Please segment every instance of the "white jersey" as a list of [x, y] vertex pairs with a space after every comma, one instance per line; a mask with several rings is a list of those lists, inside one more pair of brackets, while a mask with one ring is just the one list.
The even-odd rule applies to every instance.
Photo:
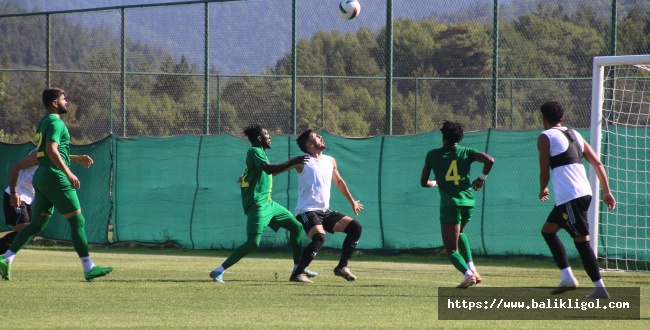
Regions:
[[328, 210], [330, 197], [331, 184], [334, 167], [334, 162], [332, 157], [325, 155], [321, 155], [321, 159], [317, 159], [309, 157], [308, 162], [304, 164], [302, 172], [298, 173], [298, 199], [296, 209], [296, 214], [303, 213], [309, 211], [324, 210]]
[[[554, 190], [555, 198], [555, 206], [560, 205], [577, 198], [592, 194], [591, 188], [586, 173], [586, 169], [582, 163], [559, 166], [551, 170], [551, 178]], [[562, 131], [566, 131], [567, 127], [556, 127], [541, 132], [548, 137], [550, 142], [550, 157], [555, 156], [566, 151], [569, 146], [569, 141]], [[576, 143], [580, 151], [584, 153], [584, 139], [578, 132], [574, 130], [576, 137]]]
[[[19, 173], [16, 186], [16, 191], [19, 195], [21, 200], [25, 203], [31, 205], [35, 192], [32, 184], [32, 180], [35, 172], [39, 165], [35, 165], [26, 169], [20, 170]], [[9, 194], [11, 189], [8, 186], [5, 191]]]

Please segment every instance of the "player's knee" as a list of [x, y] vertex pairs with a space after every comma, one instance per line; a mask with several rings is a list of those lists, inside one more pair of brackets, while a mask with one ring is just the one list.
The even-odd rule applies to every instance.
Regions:
[[574, 244], [579, 253], [583, 253], [588, 254], [590, 253], [593, 254], [593, 250], [590, 245], [589, 241], [574, 241]]
[[303, 226], [300, 222], [296, 220], [297, 221], [291, 221], [287, 227], [285, 228], [292, 234], [299, 234], [303, 232]]
[[254, 240], [250, 240], [245, 243], [248, 247], [248, 248], [252, 250], [256, 250], [260, 245], [260, 241]]
[[556, 235], [556, 233], [550, 233], [542, 231], [541, 234], [544, 238], [548, 240], [549, 239], [553, 239]]
[[445, 246], [445, 251], [448, 256], [450, 256], [455, 253], [458, 253], [456, 246]]
[[361, 234], [362, 228], [361, 224], [356, 220], [352, 220], [347, 226], [344, 231], [344, 232], [348, 234], [355, 233]]
[[85, 219], [82, 213], [78, 213], [66, 219], [70, 224], [72, 228], [84, 228], [85, 226]]
[[360, 237], [362, 232], [362, 227], [360, 223], [356, 220], [352, 220], [347, 226], [344, 231], [346, 234], [357, 237]]
[[313, 251], [318, 252], [325, 243], [326, 241], [326, 234], [321, 233], [317, 233], [312, 236]]

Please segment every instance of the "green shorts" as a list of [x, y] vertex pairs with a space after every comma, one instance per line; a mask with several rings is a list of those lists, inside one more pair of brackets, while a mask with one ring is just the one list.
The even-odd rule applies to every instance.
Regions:
[[456, 224], [463, 225], [467, 223], [470, 219], [473, 213], [474, 207], [470, 206], [454, 206], [450, 207], [441, 207], [440, 212], [440, 224]]
[[48, 186], [46, 187], [40, 186], [42, 187], [35, 187], [35, 196], [32, 205], [32, 214], [37, 215], [46, 212], [52, 215], [55, 208], [63, 215], [79, 210], [81, 207], [77, 195], [76, 190], [69, 186], [67, 187], [52, 187]]
[[273, 201], [269, 201], [266, 205], [253, 208], [246, 214], [248, 219], [247, 222], [247, 234], [261, 234], [267, 226], [277, 232], [280, 227], [289, 228], [293, 226], [297, 227], [301, 232], [302, 228], [302, 224], [296, 220], [293, 214], [284, 207]]

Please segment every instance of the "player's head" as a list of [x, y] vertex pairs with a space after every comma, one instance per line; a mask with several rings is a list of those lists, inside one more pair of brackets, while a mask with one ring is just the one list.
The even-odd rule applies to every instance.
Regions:
[[442, 132], [443, 140], [443, 145], [454, 145], [462, 141], [463, 137], [464, 137], [463, 126], [461, 123], [449, 121], [445, 121], [442, 126], [440, 130]]
[[244, 128], [243, 132], [248, 138], [252, 145], [261, 147], [264, 149], [271, 149], [271, 138], [269, 134], [267, 129], [263, 126], [259, 124], [254, 124], [248, 126]]
[[561, 103], [556, 101], [550, 101], [543, 104], [540, 108], [543, 118], [549, 125], [554, 126], [562, 121], [564, 117], [565, 110]]
[[314, 147], [320, 151], [327, 149], [322, 138], [318, 133], [311, 129], [307, 129], [307, 130], [300, 134], [296, 140], [296, 142], [299, 147], [303, 152], [308, 153], [309, 147]]
[[61, 114], [67, 113], [67, 106], [66, 93], [63, 89], [57, 88], [48, 88], [43, 91], [42, 96], [42, 100], [44, 105], [46, 109], [50, 110], [55, 109], [56, 113]]

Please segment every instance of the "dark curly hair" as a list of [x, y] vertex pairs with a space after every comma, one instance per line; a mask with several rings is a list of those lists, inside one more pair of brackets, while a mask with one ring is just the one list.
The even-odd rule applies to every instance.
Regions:
[[244, 128], [243, 131], [244, 135], [246, 135], [251, 143], [255, 143], [257, 138], [262, 135], [262, 130], [266, 129], [263, 125], [257, 124], [253, 124]]
[[461, 123], [449, 121], [445, 121], [442, 126], [440, 130], [443, 136], [443, 140], [453, 144], [458, 143], [464, 138], [463, 126]]
[[565, 110], [563, 106], [560, 102], [554, 101], [550, 101], [545, 103], [540, 107], [540, 111], [541, 111], [544, 118], [548, 123], [552, 125], [556, 124], [561, 121], [564, 116]]

